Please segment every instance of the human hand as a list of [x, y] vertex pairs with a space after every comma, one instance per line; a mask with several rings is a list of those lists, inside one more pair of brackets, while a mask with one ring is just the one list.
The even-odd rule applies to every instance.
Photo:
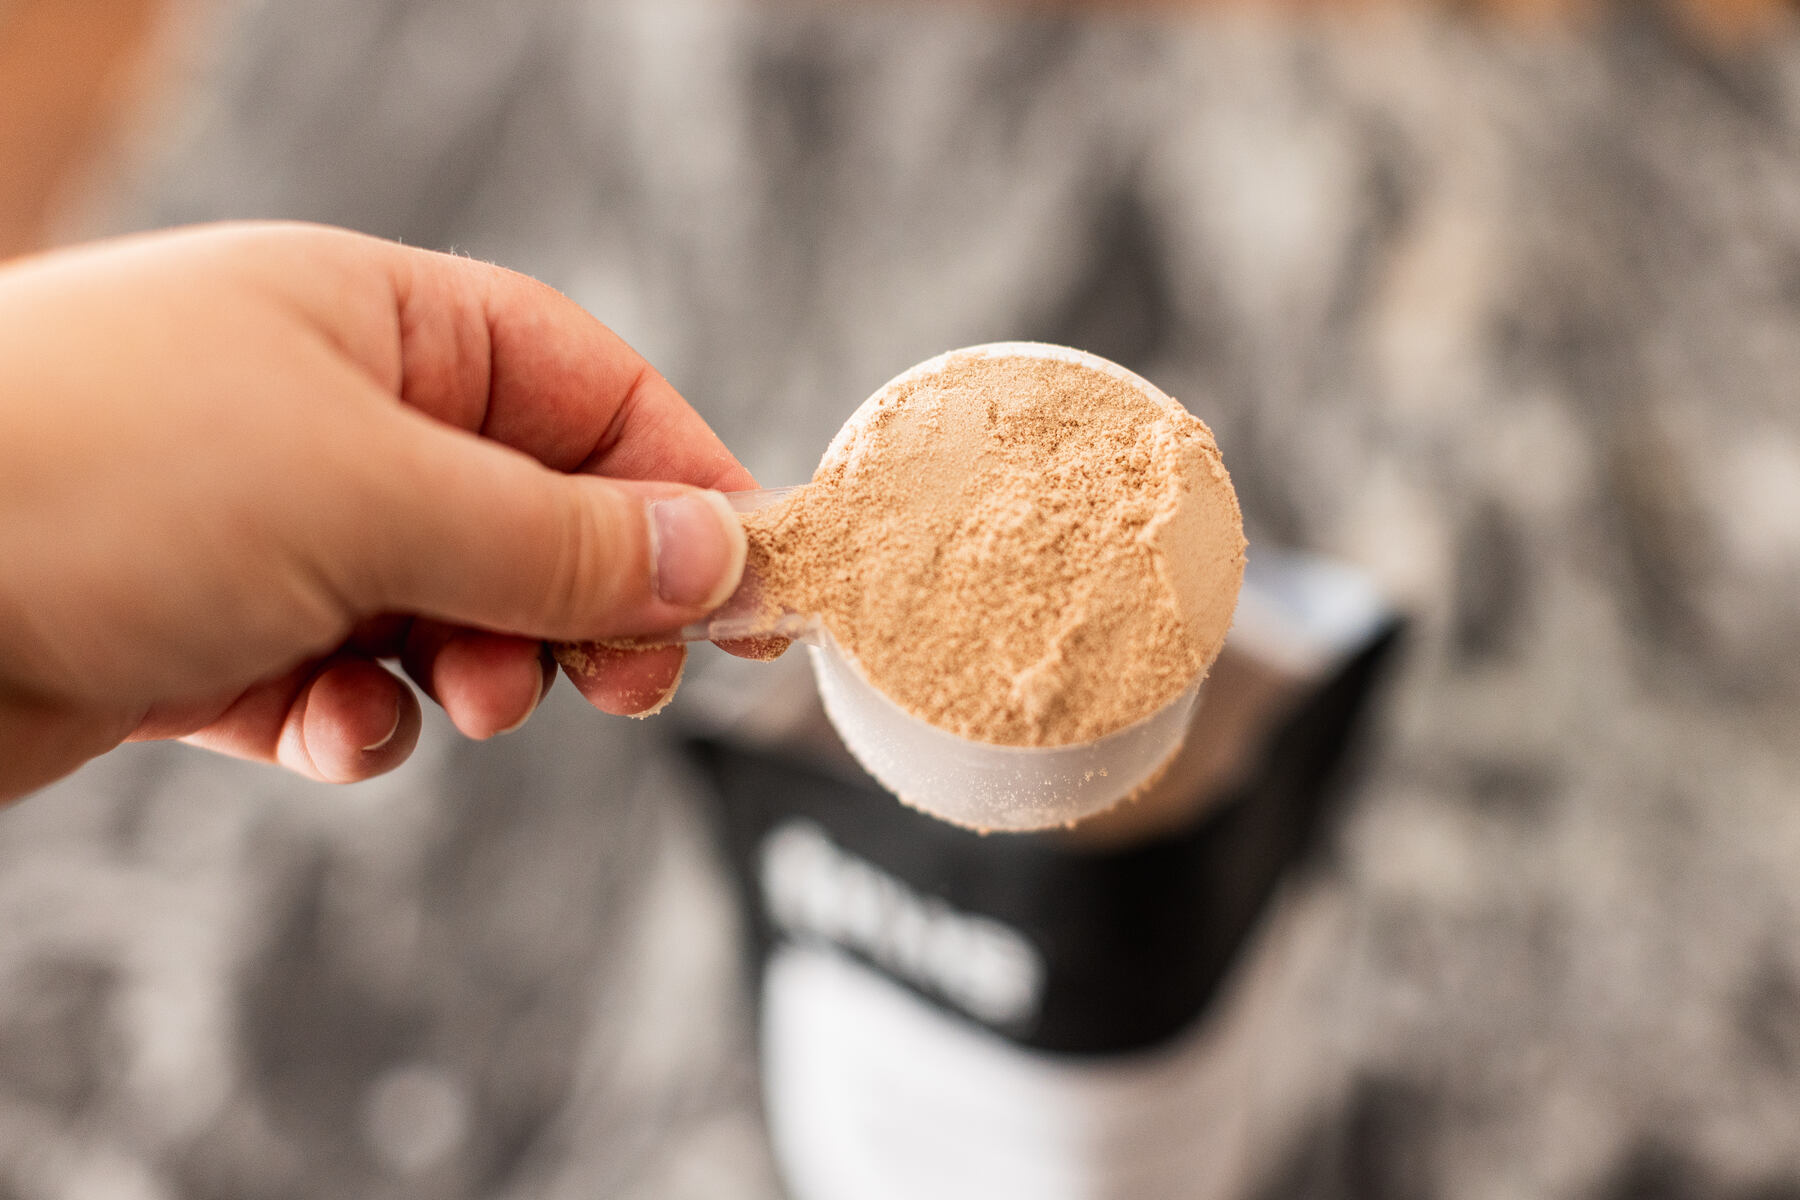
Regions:
[[[755, 483], [678, 393], [614, 334], [551, 288], [492, 266], [320, 227], [247, 224], [143, 236], [24, 261], [0, 272], [0, 799], [24, 793], [126, 739], [176, 738], [338, 782], [389, 771], [412, 752], [422, 720], [412, 692], [375, 660], [393, 655], [464, 733], [479, 739], [518, 726], [533, 712], [555, 675], [544, 640], [579, 642], [663, 631], [700, 617], [732, 591], [745, 559], [742, 529], [714, 490]], [[639, 715], [673, 692], [684, 651], [672, 648], [571, 656], [575, 685], [602, 710]]]

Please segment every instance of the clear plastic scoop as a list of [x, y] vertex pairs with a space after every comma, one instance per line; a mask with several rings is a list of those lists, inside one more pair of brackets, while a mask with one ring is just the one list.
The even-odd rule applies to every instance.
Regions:
[[[816, 616], [763, 604], [759, 580], [748, 574], [738, 590], [710, 617], [644, 643], [786, 638], [807, 643], [824, 709], [849, 750], [870, 774], [907, 804], [948, 822], [985, 831], [1024, 831], [1070, 824], [1109, 808], [1150, 781], [1181, 747], [1199, 694], [1200, 679], [1149, 716], [1096, 740], [1067, 746], [1023, 747], [976, 742], [943, 730], [904, 710], [871, 684]], [[1072, 360], [1105, 372], [1166, 400], [1154, 386], [1118, 365], [1082, 351], [1034, 343], [999, 343], [951, 352], [915, 366], [877, 391], [871, 401], [908, 379], [940, 369], [949, 354], [1004, 354]], [[780, 501], [800, 489], [792, 487], [726, 494], [736, 512], [753, 512]], [[872, 405], [865, 404], [838, 435], [843, 439]]]

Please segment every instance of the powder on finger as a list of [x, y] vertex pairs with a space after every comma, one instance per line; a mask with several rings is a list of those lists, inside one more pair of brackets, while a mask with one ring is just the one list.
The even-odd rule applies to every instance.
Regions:
[[1155, 712], [1205, 673], [1224, 642], [1242, 576], [1245, 546], [1237, 501], [1210, 430], [1173, 401], [1083, 361], [966, 351], [923, 373], [910, 373], [870, 399], [835, 441], [810, 484], [776, 505], [744, 517], [752, 571], [770, 603], [815, 615], [874, 686], [912, 714], [965, 738], [1002, 745], [1055, 746], [1094, 740]]

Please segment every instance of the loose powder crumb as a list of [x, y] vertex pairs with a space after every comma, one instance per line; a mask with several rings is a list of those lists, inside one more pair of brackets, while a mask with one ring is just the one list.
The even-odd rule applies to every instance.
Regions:
[[1094, 740], [1155, 712], [1203, 675], [1219, 651], [1235, 607], [1246, 550], [1238, 505], [1211, 431], [1179, 406], [1087, 364], [1015, 354], [952, 354], [937, 371], [903, 377], [866, 404], [829, 451], [810, 484], [771, 508], [745, 515], [750, 569], [773, 605], [818, 615], [836, 642], [879, 690], [911, 713], [962, 737], [1002, 745], [1055, 746]]

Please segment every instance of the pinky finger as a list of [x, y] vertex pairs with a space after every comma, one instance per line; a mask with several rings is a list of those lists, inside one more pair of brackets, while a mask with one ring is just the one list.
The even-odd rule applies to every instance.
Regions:
[[340, 653], [251, 688], [213, 722], [182, 740], [255, 761], [276, 762], [307, 777], [342, 784], [370, 778], [393, 769], [408, 757], [416, 745], [422, 723], [418, 703], [410, 688], [376, 663], [354, 654]]

